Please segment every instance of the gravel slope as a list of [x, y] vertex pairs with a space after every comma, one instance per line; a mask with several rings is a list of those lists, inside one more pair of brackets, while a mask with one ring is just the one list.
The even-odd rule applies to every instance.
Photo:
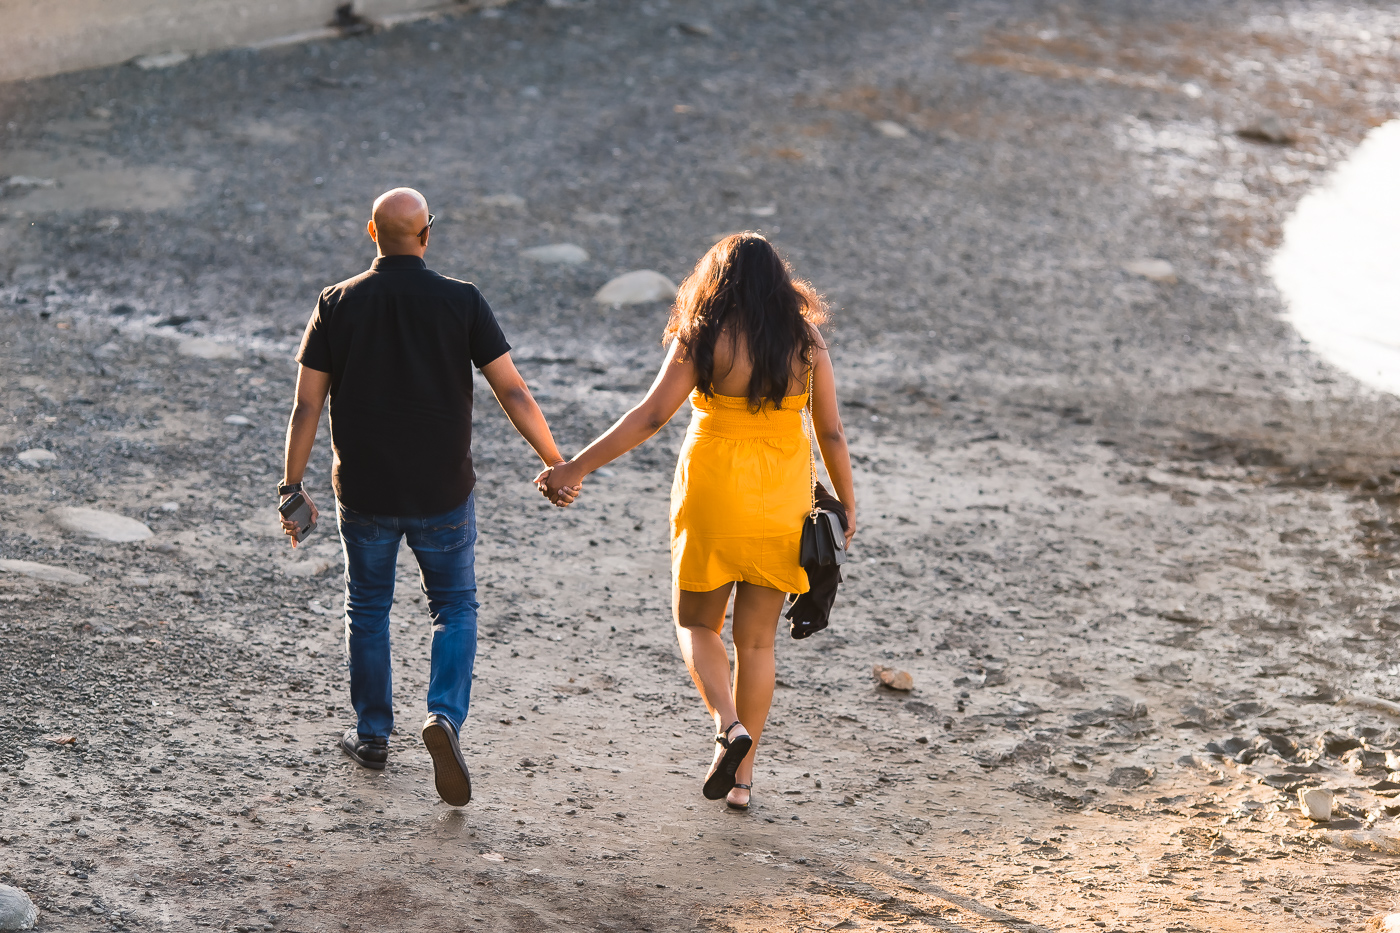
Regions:
[[[43, 929], [761, 930], [765, 929], [1350, 930], [1394, 908], [1393, 855], [1400, 850], [1386, 751], [1400, 749], [1395, 684], [1396, 450], [1387, 433], [1398, 406], [1321, 364], [1288, 329], [1264, 267], [1288, 207], [1375, 124], [1394, 115], [1400, 20], [1387, 4], [1035, 4], [836, 0], [820, 4], [591, 0], [560, 9], [527, 0], [494, 17], [460, 15], [332, 42], [206, 56], [160, 72], [121, 67], [0, 87], [0, 175], [55, 180], [0, 188], [0, 556], [86, 574], [86, 584], [0, 572], [0, 878], [37, 900]], [[565, 447], [576, 448], [639, 397], [660, 359], [664, 306], [596, 307], [590, 295], [616, 273], [650, 267], [678, 280], [719, 233], [764, 229], [833, 303], [831, 334], [858, 471], [863, 527], [832, 630], [779, 648], [780, 684], [749, 815], [722, 813], [698, 796], [711, 740], [670, 633], [665, 500], [684, 415], [559, 515], [536, 500], [528, 451], [488, 401], [478, 415], [483, 640], [467, 751], [479, 799], [460, 812], [437, 803], [418, 739], [428, 631], [407, 554], [394, 612], [401, 727], [385, 774], [357, 772], [332, 747], [349, 716], [340, 645], [339, 555], [331, 534], [292, 556], [278, 540], [270, 506], [294, 372], [289, 355], [320, 288], [365, 266], [367, 203], [393, 183], [419, 186], [438, 212], [430, 264], [482, 286]], [[58, 510], [76, 505], [140, 518], [155, 534], [143, 543], [104, 543], [61, 529]], [[1336, 820], [1316, 827], [1298, 813], [1293, 792], [1315, 784], [1336, 790]], [[578, 265], [541, 265], [520, 251], [567, 241], [591, 256]], [[873, 664], [910, 671], [912, 695], [876, 688]], [[310, 481], [327, 502], [329, 457], [323, 442]], [[1171, 264], [1148, 278], [1123, 267], [1145, 258]], [[39, 447], [57, 459], [32, 465], [17, 455]]]

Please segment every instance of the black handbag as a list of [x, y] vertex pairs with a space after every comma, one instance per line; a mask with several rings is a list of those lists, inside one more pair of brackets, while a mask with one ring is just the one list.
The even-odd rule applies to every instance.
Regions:
[[804, 414], [804, 422], [809, 442], [811, 490], [811, 503], [810, 510], [804, 522], [800, 544], [799, 563], [805, 568], [839, 566], [846, 562], [846, 541], [842, 519], [832, 510], [821, 508], [818, 503], [818, 484], [816, 466], [816, 441], [813, 414], [813, 394], [812, 387], [814, 367], [809, 367], [806, 408]]
[[845, 537], [839, 516], [835, 512], [814, 507], [804, 524], [801, 542], [799, 563], [805, 568], [843, 565], [846, 560]]
[[[791, 636], [795, 639], [804, 639], [828, 627], [838, 590], [841, 583], [841, 568], [836, 565], [803, 567], [809, 581], [809, 591], [800, 595], [794, 595], [785, 616], [791, 623]], [[817, 501], [822, 510], [836, 515], [843, 525], [840, 543], [844, 543], [844, 533], [846, 514], [844, 506], [818, 483], [817, 492]]]

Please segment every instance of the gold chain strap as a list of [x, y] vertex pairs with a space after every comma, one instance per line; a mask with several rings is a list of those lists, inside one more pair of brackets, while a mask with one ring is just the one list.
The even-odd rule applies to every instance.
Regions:
[[809, 452], [811, 487], [810, 508], [809, 517], [815, 520], [818, 514], [816, 491], [818, 483], [816, 459], [816, 444], [814, 418], [813, 384], [814, 362], [809, 360], [809, 366], [807, 382], [807, 396], [804, 414], [804, 427], [809, 443]]

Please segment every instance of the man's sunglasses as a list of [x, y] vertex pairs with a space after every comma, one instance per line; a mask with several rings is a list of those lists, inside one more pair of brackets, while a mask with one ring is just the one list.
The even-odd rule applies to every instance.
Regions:
[[426, 226], [421, 230], [417, 236], [420, 239], [426, 235], [435, 222], [435, 215], [430, 212]]

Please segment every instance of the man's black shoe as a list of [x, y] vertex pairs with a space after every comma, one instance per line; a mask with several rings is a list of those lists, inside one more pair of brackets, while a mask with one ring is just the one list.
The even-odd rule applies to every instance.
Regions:
[[388, 753], [388, 745], [385, 739], [367, 739], [359, 735], [355, 727], [350, 727], [342, 737], [338, 743], [341, 750], [359, 765], [374, 770], [385, 770]]
[[468, 770], [460, 750], [457, 733], [449, 720], [440, 714], [429, 714], [422, 729], [422, 737], [434, 763], [435, 787], [443, 801], [453, 806], [464, 806], [471, 800], [471, 788]]

